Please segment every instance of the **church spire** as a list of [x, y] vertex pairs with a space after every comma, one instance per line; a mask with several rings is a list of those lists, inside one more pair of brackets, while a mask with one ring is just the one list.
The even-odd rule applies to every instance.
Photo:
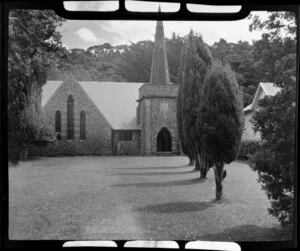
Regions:
[[[152, 60], [151, 74], [150, 79], [150, 84], [170, 84], [170, 80], [169, 73], [167, 57], [165, 42], [164, 33], [163, 22], [160, 20], [158, 20], [156, 26], [155, 42]], [[159, 7], [158, 12], [160, 13], [161, 11], [160, 4]]]

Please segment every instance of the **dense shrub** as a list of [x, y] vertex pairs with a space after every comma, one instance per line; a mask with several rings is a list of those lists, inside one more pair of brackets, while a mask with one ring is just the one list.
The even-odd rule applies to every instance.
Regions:
[[274, 96], [264, 98], [258, 102], [259, 108], [255, 113], [253, 117], [254, 125], [254, 129], [260, 132], [263, 142], [263, 147], [256, 152], [254, 156], [250, 158], [250, 164], [253, 170], [258, 171], [259, 180], [271, 203], [269, 211], [272, 215], [278, 218], [282, 226], [286, 226], [294, 222], [294, 213], [295, 169], [295, 163], [296, 154], [295, 150], [296, 138], [296, 78], [292, 77], [290, 82], [285, 83], [281, 91]]
[[261, 149], [261, 142], [257, 140], [242, 140], [241, 142], [239, 151], [237, 159], [244, 160], [249, 158], [249, 155], [253, 155], [255, 154], [257, 150]]
[[8, 142], [8, 160], [16, 165], [20, 159], [25, 159], [27, 156], [28, 145], [39, 137], [39, 119], [41, 111], [41, 100], [42, 86], [46, 83], [48, 70], [52, 66], [58, 62], [58, 58], [63, 54], [61, 48], [62, 48], [61, 35], [56, 29], [63, 24], [64, 19], [56, 15], [53, 10], [38, 10], [14, 9], [9, 12], [9, 22], [10, 30], [8, 38], [8, 44], [7, 99], [7, 122], [8, 128], [7, 132]]
[[39, 128], [39, 133], [37, 138], [33, 140], [31, 140], [29, 144], [38, 147], [46, 147], [50, 144], [52, 144], [56, 145], [56, 134], [51, 126], [50, 127], [50, 122], [46, 118], [44, 113], [42, 113], [40, 117]]

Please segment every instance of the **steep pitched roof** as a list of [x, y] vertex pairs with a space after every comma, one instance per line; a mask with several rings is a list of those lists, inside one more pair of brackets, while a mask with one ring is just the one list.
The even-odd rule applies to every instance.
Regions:
[[[153, 54], [152, 58], [152, 62], [150, 80], [150, 84], [170, 84], [169, 70], [168, 65], [166, 49], [164, 33], [163, 23], [160, 19], [157, 22], [156, 28], [155, 41]], [[159, 13], [160, 11], [160, 6], [159, 8]]]
[[[82, 81], [78, 81], [79, 84], [88, 96], [105, 117], [113, 128], [114, 129], [137, 129], [137, 126], [135, 122], [137, 102], [136, 101], [138, 98], [138, 90], [144, 83], [111, 82], [102, 82]], [[42, 105], [43, 107], [51, 97], [62, 83], [64, 81], [49, 81], [43, 86], [42, 101]]]
[[282, 89], [278, 87], [273, 83], [269, 82], [260, 82], [256, 91], [255, 95], [251, 104], [247, 106], [242, 110], [245, 112], [250, 111], [255, 109], [255, 105], [256, 106], [258, 101], [262, 96], [263, 94], [267, 96], [274, 96]]

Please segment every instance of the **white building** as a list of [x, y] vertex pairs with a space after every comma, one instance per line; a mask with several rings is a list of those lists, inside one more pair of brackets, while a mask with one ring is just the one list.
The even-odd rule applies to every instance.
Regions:
[[277, 94], [281, 89], [282, 88], [276, 87], [274, 83], [266, 82], [260, 82], [256, 91], [255, 95], [251, 104], [247, 106], [243, 109], [245, 117], [245, 124], [244, 128], [243, 137], [242, 135], [243, 140], [259, 140], [260, 136], [259, 131], [255, 133], [253, 129], [253, 125], [250, 121], [254, 113], [254, 112], [257, 108], [258, 101], [266, 96], [273, 96]]

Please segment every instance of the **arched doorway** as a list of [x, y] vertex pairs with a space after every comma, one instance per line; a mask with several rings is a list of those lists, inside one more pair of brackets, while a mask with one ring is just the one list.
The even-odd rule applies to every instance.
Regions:
[[164, 128], [161, 129], [157, 136], [157, 152], [171, 152], [172, 150], [172, 144], [171, 135], [168, 129], [164, 127]]

